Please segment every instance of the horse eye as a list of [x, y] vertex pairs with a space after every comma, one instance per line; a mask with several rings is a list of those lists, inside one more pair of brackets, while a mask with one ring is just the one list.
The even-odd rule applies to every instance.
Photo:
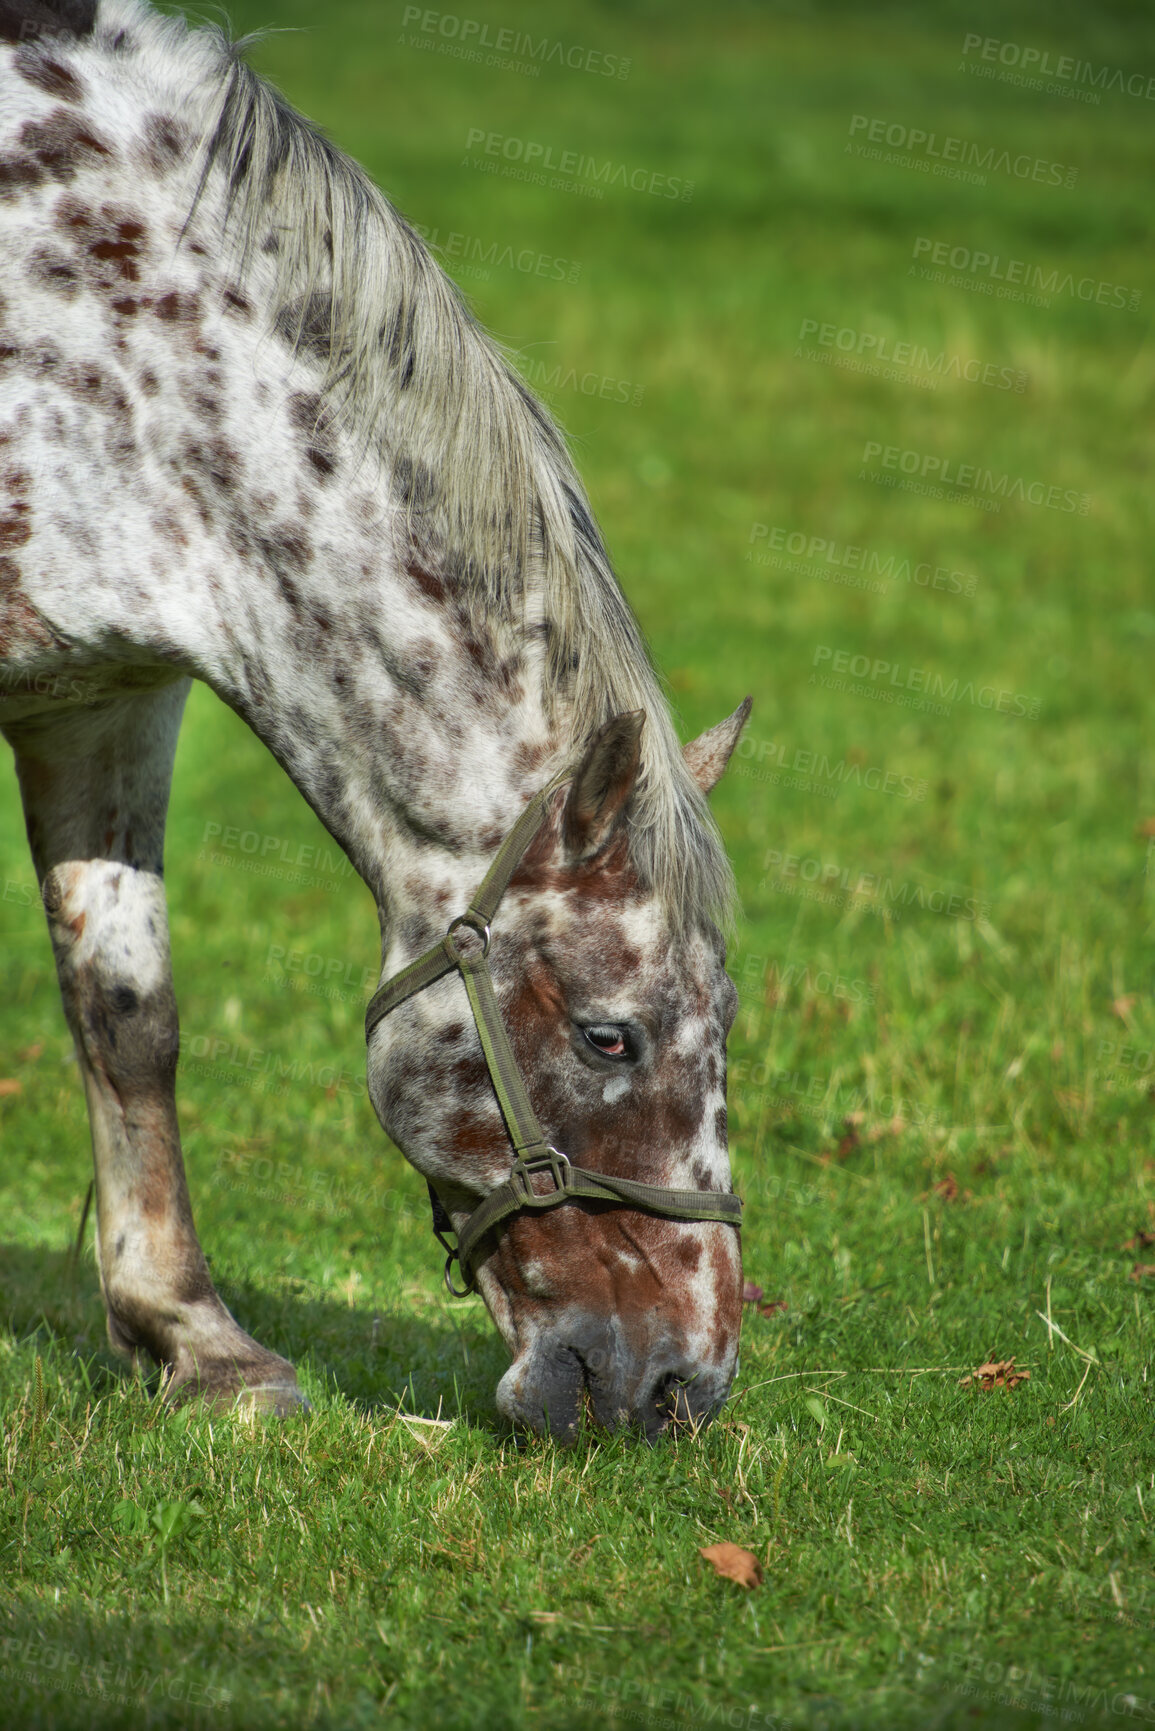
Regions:
[[583, 1031], [586, 1039], [601, 1055], [616, 1059], [627, 1059], [634, 1056], [628, 1030], [612, 1024], [587, 1026]]

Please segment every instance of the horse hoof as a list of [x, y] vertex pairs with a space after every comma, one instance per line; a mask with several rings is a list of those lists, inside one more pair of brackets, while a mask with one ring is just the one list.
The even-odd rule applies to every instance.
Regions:
[[311, 1405], [297, 1384], [293, 1382], [246, 1385], [236, 1395], [231, 1409], [235, 1416], [252, 1422], [259, 1418], [283, 1419], [301, 1413], [311, 1413]]

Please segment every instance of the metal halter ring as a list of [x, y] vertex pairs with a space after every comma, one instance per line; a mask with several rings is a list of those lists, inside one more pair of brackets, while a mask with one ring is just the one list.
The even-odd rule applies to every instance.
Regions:
[[463, 925], [472, 930], [482, 941], [482, 957], [487, 956], [490, 948], [490, 924], [468, 910], [464, 915], [458, 916], [451, 921], [446, 932], [446, 938], [451, 937], [455, 929]]

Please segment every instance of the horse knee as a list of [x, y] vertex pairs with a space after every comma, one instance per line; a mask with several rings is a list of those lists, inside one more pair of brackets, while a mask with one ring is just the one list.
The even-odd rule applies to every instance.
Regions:
[[43, 892], [64, 1000], [87, 1057], [122, 1089], [159, 1084], [171, 1086], [179, 1051], [178, 1015], [171, 978], [163, 890], [155, 875], [101, 862], [57, 866], [45, 876]]
[[87, 1047], [122, 1091], [153, 1085], [172, 1085], [179, 1053], [179, 1033], [175, 998], [170, 984], [141, 993], [128, 980], [98, 976], [79, 982], [77, 1008]]

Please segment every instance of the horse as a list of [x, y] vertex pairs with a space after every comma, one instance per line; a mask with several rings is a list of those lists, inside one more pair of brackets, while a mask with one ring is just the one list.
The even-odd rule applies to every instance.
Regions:
[[561, 435], [408, 224], [361, 170], [256, 74], [222, 31], [155, 14], [142, 0], [0, 0], [0, 730], [12, 747], [29, 840], [91, 1121], [99, 1282], [113, 1348], [161, 1367], [161, 1399], [286, 1417], [305, 1403], [293, 1366], [246, 1334], [216, 1294], [195, 1228], [174, 1104], [179, 1041], [162, 874], [165, 820], [177, 734], [191, 679], [202, 680], [255, 731], [349, 858], [380, 910], [382, 984], [367, 1020], [367, 1088], [381, 1126], [429, 1184], [436, 1230], [510, 1349], [496, 1404], [513, 1426], [570, 1440], [583, 1423], [657, 1434], [706, 1422], [725, 1403], [736, 1369], [741, 1308], [740, 1234], [726, 1138], [725, 1045], [738, 997], [723, 968], [733, 875], [706, 801], [736, 745], [750, 701], [684, 747]]

